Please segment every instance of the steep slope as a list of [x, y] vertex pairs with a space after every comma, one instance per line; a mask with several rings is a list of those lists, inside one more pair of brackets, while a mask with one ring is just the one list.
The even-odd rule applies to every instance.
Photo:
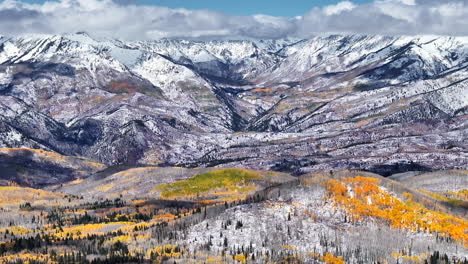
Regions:
[[213, 41], [166, 40], [143, 42], [92, 38], [85, 33], [58, 36], [41, 35], [12, 38], [2, 37], [0, 43], [0, 140], [1, 146], [39, 148], [64, 154], [82, 156], [111, 165], [124, 164], [244, 167], [287, 171], [297, 173], [348, 168], [369, 170], [386, 175], [412, 170], [467, 169], [468, 59], [468, 39], [460, 37], [332, 35], [314, 37], [307, 40]]
[[[272, 259], [280, 263], [324, 263], [397, 262], [408, 263], [427, 260], [434, 250], [444, 254], [448, 254], [461, 261], [466, 258], [467, 250], [460, 244], [459, 248], [454, 244], [446, 244], [438, 239], [436, 235], [421, 230], [429, 230], [417, 225], [432, 224], [434, 220], [449, 223], [453, 236], [461, 235], [457, 243], [466, 243], [467, 236], [463, 233], [467, 224], [465, 218], [447, 218], [443, 220], [447, 215], [428, 209], [414, 201], [414, 197], [396, 188], [388, 188], [392, 183], [376, 175], [369, 177], [351, 176], [360, 172], [340, 172], [330, 178], [330, 174], [322, 173], [302, 177], [301, 185], [283, 187], [270, 192], [267, 201], [259, 203], [238, 206], [227, 210], [190, 228], [187, 237], [187, 243], [192, 253], [202, 251], [219, 260], [225, 260], [224, 255], [215, 253], [224, 251], [227, 256], [231, 255], [264, 263]], [[406, 217], [419, 217], [425, 216], [424, 221], [407, 221]], [[400, 212], [404, 207], [405, 215]], [[387, 238], [381, 243], [382, 237]]]
[[19, 184], [25, 186], [41, 186], [60, 183], [73, 180], [79, 178], [85, 178], [97, 172], [106, 168], [104, 164], [93, 162], [81, 157], [77, 157], [65, 156], [52, 152], [34, 149], [18, 148], [0, 148], [0, 160], [2, 161], [0, 165], [0, 185]]

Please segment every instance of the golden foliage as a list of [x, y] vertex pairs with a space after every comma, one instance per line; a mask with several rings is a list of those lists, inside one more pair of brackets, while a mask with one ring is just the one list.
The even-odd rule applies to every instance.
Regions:
[[259, 93], [270, 93], [272, 92], [271, 88], [255, 88], [257, 89], [253, 89], [252, 92]]
[[70, 236], [75, 239], [81, 238], [85, 238], [89, 234], [103, 235], [104, 233], [115, 231], [124, 227], [130, 226], [135, 223], [129, 222], [114, 222], [110, 223], [103, 223], [91, 224], [79, 225], [68, 227], [63, 228], [63, 231], [52, 234], [58, 238], [64, 238]]
[[125, 233], [126, 232], [132, 232], [135, 228], [140, 229], [148, 228], [152, 226], [150, 223], [144, 222], [138, 223], [124, 222], [120, 222], [126, 224], [122, 226], [117, 230], [119, 230]]
[[57, 263], [50, 260], [49, 255], [41, 254], [23, 253], [19, 253], [17, 254], [8, 255], [0, 257], [0, 263], [11, 263], [19, 261], [21, 261], [21, 263], [28, 264], [33, 261], [37, 262], [41, 262], [53, 264]]
[[345, 264], [345, 261], [341, 258], [343, 257], [335, 257], [334, 255], [330, 253], [326, 253], [322, 258], [321, 256], [322, 261], [326, 263], [327, 264]]
[[419, 256], [413, 256], [405, 255], [399, 252], [394, 252], [390, 255], [392, 255], [392, 257], [398, 260], [400, 259], [406, 261], [404, 262], [409, 262], [420, 263], [428, 257], [427, 254], [422, 254]]
[[33, 231], [27, 228], [22, 227], [18, 226], [11, 226], [13, 227], [4, 228], [0, 228], [0, 232], [4, 232], [3, 233], [8, 230], [11, 234], [15, 235], [19, 235], [22, 236], [33, 232]]
[[355, 126], [357, 128], [359, 128], [368, 124], [373, 120], [367, 119], [369, 120], [362, 120], [356, 123]]
[[153, 219], [163, 221], [168, 221], [173, 220], [177, 218], [177, 216], [173, 214], [167, 213], [168, 214], [155, 215], [154, 214]]
[[468, 189], [463, 189], [465, 190], [461, 190], [457, 192], [453, 192], [454, 195], [460, 199], [465, 200], [463, 201], [468, 201]]
[[87, 165], [94, 168], [99, 169], [104, 169], [106, 166], [103, 164], [96, 162], [90, 161], [82, 157], [68, 156], [64, 156], [60, 154], [53, 152], [47, 151], [40, 149], [18, 148], [0, 148], [0, 152], [2, 152], [11, 155], [21, 154], [23, 152], [29, 152], [33, 154], [37, 157], [41, 159], [57, 163], [68, 163], [70, 164], [77, 161], [82, 162], [83, 165]]
[[466, 198], [465, 196], [464, 198], [464, 191], [456, 192], [450, 192], [444, 193], [444, 194], [431, 192], [426, 190], [420, 189], [419, 191], [428, 195], [435, 199], [440, 201], [447, 202], [455, 206], [464, 206], [468, 208], [468, 202]]
[[237, 254], [239, 255], [234, 255], [233, 257], [235, 261], [242, 263], [246, 263], [247, 259], [245, 255], [243, 254]]
[[18, 205], [25, 202], [34, 202], [38, 203], [40, 201], [48, 200], [63, 199], [64, 195], [60, 193], [49, 192], [47, 191], [29, 188], [16, 187], [12, 186], [6, 186], [4, 187], [0, 187], [0, 206], [14, 205]]
[[125, 244], [128, 244], [132, 238], [131, 236], [127, 235], [123, 235], [121, 236], [113, 237], [110, 241], [111, 244], [115, 244], [117, 242], [121, 242]]
[[197, 175], [189, 179], [175, 182], [170, 184], [164, 184], [157, 187], [157, 189], [161, 191], [161, 198], [167, 199], [184, 197], [193, 198], [205, 195], [214, 195], [215, 193], [226, 192], [230, 193], [233, 192], [237, 195], [253, 191], [256, 189], [252, 182], [252, 181], [261, 179], [262, 176], [254, 172], [242, 169], [222, 169]]
[[282, 246], [284, 249], [295, 250], [296, 250], [296, 247], [289, 245], [284, 245]]
[[422, 205], [413, 201], [411, 194], [407, 193], [404, 194], [406, 201], [402, 201], [382, 189], [378, 185], [379, 179], [360, 177], [353, 178], [345, 178], [341, 181], [337, 180], [330, 180], [325, 184], [329, 197], [335, 201], [336, 206], [340, 207], [350, 214], [354, 221], [358, 221], [362, 218], [369, 217], [382, 220], [388, 223], [394, 228], [425, 232], [433, 232], [450, 237], [459, 242], [464, 243], [468, 248], [468, 221], [464, 219], [455, 217], [447, 214], [427, 209]]
[[95, 188], [96, 190], [102, 192], [106, 192], [113, 188], [116, 185], [112, 183], [111, 183], [109, 184], [98, 186]]
[[222, 258], [221, 256], [213, 256], [215, 257], [211, 256], [213, 257], [208, 257], [206, 260], [207, 263], [223, 263]]
[[147, 256], [150, 257], [153, 255], [156, 257], [163, 257], [167, 258], [178, 257], [181, 255], [181, 252], [179, 247], [175, 245], [165, 245], [161, 246], [158, 246], [152, 249], [151, 249], [147, 252]]

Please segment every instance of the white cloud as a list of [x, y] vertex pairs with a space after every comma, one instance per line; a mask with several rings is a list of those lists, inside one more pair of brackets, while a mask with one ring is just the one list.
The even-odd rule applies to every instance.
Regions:
[[[218, 12], [207, 10], [172, 9], [164, 7], [150, 6], [123, 5], [111, 0], [51, 0], [43, 4], [27, 4], [18, 0], [4, 0], [0, 5], [0, 34], [11, 35], [30, 33], [56, 34], [83, 31], [99, 36], [129, 39], [186, 38], [263, 38], [304, 37], [321, 33], [403, 34], [468, 35], [468, 0], [376, 0], [372, 3], [359, 5], [347, 0], [322, 8], [315, 8], [296, 18], [276, 17], [264, 15], [246, 16], [231, 16]], [[121, 3], [130, 1], [117, 0]]]
[[344, 33], [378, 34], [389, 35], [412, 35], [416, 34], [445, 35], [468, 35], [468, 0], [377, 0], [368, 4], [356, 5], [352, 8], [341, 12], [332, 14], [325, 12], [328, 8], [320, 9], [317, 8], [312, 10], [304, 16], [301, 24], [299, 34], [306, 36], [309, 34], [325, 32]]
[[343, 1], [336, 4], [337, 5], [332, 5], [328, 6], [323, 9], [324, 13], [329, 16], [330, 15], [335, 15], [340, 13], [344, 11], [349, 11], [355, 8], [357, 6], [352, 3], [353, 2], [347, 1]]

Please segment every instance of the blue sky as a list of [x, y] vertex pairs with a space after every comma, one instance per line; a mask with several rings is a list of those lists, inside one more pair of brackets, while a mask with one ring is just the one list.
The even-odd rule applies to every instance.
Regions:
[[[124, 2], [133, 2], [144, 5], [153, 5], [164, 6], [174, 8], [201, 9], [206, 9], [220, 11], [230, 15], [243, 15], [264, 14], [276, 16], [298, 16], [304, 14], [314, 7], [320, 7], [338, 3], [340, 0], [120, 0]], [[353, 2], [357, 4], [371, 2], [371, 0], [354, 0]], [[45, 0], [23, 0], [24, 2], [35, 3], [41, 3]]]
[[[468, 36], [468, 0], [290, 0], [52, 0], [46, 5], [41, 5], [45, 0], [0, 0], [0, 35], [18, 35], [34, 33], [49, 34], [60, 34], [84, 31], [97, 36], [137, 40], [147, 40], [167, 38], [238, 39], [242, 38], [271, 39], [279, 39], [288, 37], [305, 38], [319, 34], [435, 35]], [[37, 3], [40, 5], [20, 5], [21, 2]], [[187, 12], [176, 8], [184, 8], [191, 11]], [[267, 16], [252, 16], [260, 13]]]
[[[156, 4], [171, 7], [182, 7], [190, 9], [207, 9], [219, 11], [232, 15], [240, 15], [265, 14], [277, 16], [297, 16], [302, 15], [314, 7], [335, 4], [340, 0], [138, 0], [142, 3], [149, 4]], [[369, 2], [369, 0], [356, 0], [352, 2], [358, 3]]]

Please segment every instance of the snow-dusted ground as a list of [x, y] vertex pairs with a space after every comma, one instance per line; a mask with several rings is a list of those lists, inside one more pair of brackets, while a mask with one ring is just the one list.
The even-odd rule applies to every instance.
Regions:
[[[468, 258], [468, 250], [463, 245], [436, 241], [435, 235], [422, 233], [415, 233], [392, 229], [382, 223], [366, 220], [359, 224], [347, 223], [341, 211], [334, 208], [331, 202], [324, 198], [325, 193], [322, 186], [303, 186], [290, 189], [281, 189], [279, 197], [261, 203], [238, 206], [230, 209], [215, 218], [206, 220], [190, 228], [186, 241], [191, 250], [202, 250], [210, 240], [212, 242], [211, 251], [216, 252], [236, 252], [237, 248], [246, 248], [253, 247], [256, 254], [263, 255], [267, 254], [278, 257], [283, 253], [299, 254], [303, 256], [310, 256], [310, 252], [321, 254], [328, 252], [344, 257], [347, 263], [358, 263], [358, 259], [367, 263], [374, 261], [383, 260], [378, 258], [384, 256], [391, 263], [396, 261], [391, 255], [411, 248], [412, 256], [418, 256], [435, 251], [443, 252], [461, 258]], [[237, 222], [242, 222], [242, 227], [236, 228]], [[228, 220], [232, 223], [226, 227]], [[227, 238], [227, 247], [224, 246]]]

